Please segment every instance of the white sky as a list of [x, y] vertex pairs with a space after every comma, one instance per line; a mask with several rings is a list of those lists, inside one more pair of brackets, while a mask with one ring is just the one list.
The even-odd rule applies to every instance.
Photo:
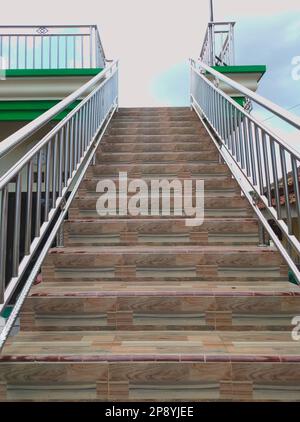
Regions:
[[[208, 0], [104, 0], [86, 0], [82, 1], [66, 0], [52, 0], [45, 2], [38, 0], [15, 1], [11, 0], [1, 7], [0, 24], [84, 24], [97, 23], [100, 28], [100, 33], [107, 58], [120, 58], [120, 104], [124, 106], [159, 105], [158, 100], [152, 96], [150, 88], [153, 79], [172, 66], [185, 61], [191, 56], [196, 57], [199, 53], [208, 19]], [[215, 0], [215, 18], [219, 20], [228, 19], [236, 19], [240, 16], [258, 16], [274, 14], [294, 10], [300, 10], [300, 0], [254, 0], [250, 1], [230, 0]]]

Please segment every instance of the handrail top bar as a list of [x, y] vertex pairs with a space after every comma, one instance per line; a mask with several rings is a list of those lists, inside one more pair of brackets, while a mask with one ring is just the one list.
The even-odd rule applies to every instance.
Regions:
[[85, 84], [69, 95], [57, 104], [37, 118], [26, 125], [11, 135], [0, 143], [0, 159], [5, 155], [16, 147], [21, 143], [51, 120], [55, 116], [64, 110], [68, 106], [71, 104], [83, 94], [90, 88], [100, 81], [114, 66], [118, 64], [118, 60], [115, 60], [110, 64], [102, 71], [95, 76]]
[[236, 23], [236, 21], [230, 21], [224, 22], [226, 21], [221, 21], [215, 22], [217, 21], [211, 21], [213, 22], [208, 22], [208, 25], [229, 25], [227, 24], [235, 25]]
[[[300, 119], [293, 114], [286, 110], [280, 106], [267, 99], [236, 82], [199, 60], [198, 59], [198, 64], [204, 69], [212, 75], [226, 83], [228, 85], [242, 93], [251, 99], [256, 103], [262, 106], [271, 112], [298, 129], [300, 129]], [[192, 64], [196, 62], [192, 59], [190, 59]]]
[[36, 25], [0, 25], [0, 28], [38, 28], [42, 27], [53, 28], [78, 28], [93, 27], [95, 28], [99, 25], [95, 24], [89, 24], [83, 25], [85, 24], [64, 25], [52, 25], [42, 24]]

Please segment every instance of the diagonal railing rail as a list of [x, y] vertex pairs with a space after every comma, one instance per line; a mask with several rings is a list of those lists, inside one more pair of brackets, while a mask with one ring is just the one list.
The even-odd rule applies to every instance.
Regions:
[[[191, 60], [191, 85], [190, 90], [191, 104], [211, 134], [219, 150], [221, 156], [228, 165], [246, 197], [249, 201], [257, 215], [262, 226], [267, 232], [284, 258], [299, 284], [300, 280], [299, 264], [300, 260], [300, 239], [292, 220], [295, 219], [300, 227], [300, 153], [291, 146], [222, 91], [218, 87], [220, 81], [228, 85], [236, 91], [275, 115], [299, 132], [300, 126], [300, 119], [277, 105], [246, 88], [213, 69], [203, 62]], [[278, 237], [278, 228], [282, 236], [282, 241]], [[213, 82], [208, 79], [208, 75], [213, 78]]]
[[[87, 93], [78, 105], [0, 178], [0, 312], [6, 307], [16, 290], [21, 290], [12, 313], [0, 335], [0, 349], [9, 333], [20, 309], [46, 255], [60, 229], [68, 209], [88, 166], [95, 158], [95, 151], [113, 114], [118, 106], [118, 62], [113, 62], [111, 65], [57, 105], [13, 135], [5, 141], [0, 153], [4, 154], [19, 145], [26, 138], [52, 119], [57, 114], [66, 109], [70, 103]], [[7, 230], [9, 219], [13, 219], [14, 230], [10, 239]], [[29, 267], [30, 273], [26, 275], [25, 284], [20, 284], [25, 272]], [[13, 205], [9, 207], [11, 193], [14, 197]], [[12, 257], [7, 253], [12, 250]]]

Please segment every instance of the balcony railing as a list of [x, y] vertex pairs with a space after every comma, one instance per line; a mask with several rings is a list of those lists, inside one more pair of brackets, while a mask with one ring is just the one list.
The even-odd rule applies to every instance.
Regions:
[[51, 26], [0, 26], [0, 57], [6, 69], [50, 69], [73, 68], [103, 68], [105, 65], [105, 57], [98, 29], [96, 25], [61, 26]]
[[235, 61], [234, 42], [234, 30], [235, 22], [210, 22], [207, 28], [202, 48], [200, 55], [200, 60], [206, 64], [210, 66], [214, 66], [218, 65], [225, 66], [234, 65]]

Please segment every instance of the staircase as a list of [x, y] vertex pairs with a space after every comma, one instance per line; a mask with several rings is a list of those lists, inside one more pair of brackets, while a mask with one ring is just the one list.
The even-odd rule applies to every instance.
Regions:
[[[102, 401], [175, 400], [227, 401], [300, 400], [300, 344], [292, 339], [292, 318], [300, 313], [300, 289], [287, 282], [287, 266], [275, 248], [258, 246], [258, 223], [248, 202], [243, 198], [226, 165], [220, 163], [217, 150], [195, 113], [186, 108], [142, 108], [136, 109], [120, 109], [113, 120], [97, 154], [96, 165], [90, 167], [69, 212], [69, 217], [64, 226], [64, 247], [50, 250], [42, 268], [43, 283], [33, 287], [21, 311], [21, 331], [17, 336], [9, 338], [0, 356], [0, 400], [98, 400]], [[103, 178], [117, 179], [120, 171], [128, 172], [128, 178], [142, 178], [149, 183], [151, 178], [196, 178], [205, 180], [205, 221], [201, 227], [186, 227], [184, 217], [99, 217], [96, 212], [96, 184]]]

